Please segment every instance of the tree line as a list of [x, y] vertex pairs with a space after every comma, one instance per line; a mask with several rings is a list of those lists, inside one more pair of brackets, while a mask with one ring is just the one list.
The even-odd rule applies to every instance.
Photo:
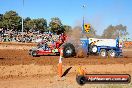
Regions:
[[[39, 31], [41, 33], [50, 31], [54, 33], [59, 34], [63, 32], [71, 31], [72, 27], [68, 25], [64, 25], [58, 17], [51, 18], [51, 20], [48, 24], [46, 19], [42, 18], [32, 19], [29, 17], [25, 17], [27, 18], [23, 19], [24, 25], [24, 32], [35, 31]], [[0, 28], [7, 29], [14, 31], [21, 31], [22, 29], [22, 19], [18, 14], [16, 11], [11, 11], [13, 10], [9, 11], [8, 11], [3, 14], [0, 14]], [[92, 26], [90, 32], [88, 33], [87, 34], [88, 37], [93, 37], [110, 38], [117, 38], [119, 36], [124, 36], [128, 35], [127, 28], [128, 27], [121, 24], [115, 26], [111, 25], [110, 25], [105, 29], [104, 30], [102, 35], [98, 35], [97, 36], [96, 31]], [[81, 26], [80, 29], [82, 28]]]
[[[58, 33], [56, 34], [61, 33], [67, 31], [71, 29], [71, 26], [62, 24], [61, 20], [57, 17], [51, 18], [51, 20], [48, 26], [47, 20], [43, 18], [32, 19], [29, 17], [25, 17], [27, 18], [23, 19], [24, 28], [24, 32], [34, 31], [38, 31], [42, 33], [45, 32], [50, 31], [54, 33]], [[21, 31], [22, 29], [22, 19], [18, 14], [17, 12], [10, 10], [12, 11], [8, 11], [3, 14], [0, 14], [0, 28], [8, 29], [14, 31]]]

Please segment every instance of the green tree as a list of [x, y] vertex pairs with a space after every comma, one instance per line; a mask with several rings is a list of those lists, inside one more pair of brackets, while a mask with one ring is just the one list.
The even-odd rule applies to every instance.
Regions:
[[3, 27], [3, 14], [0, 14], [0, 28]]
[[24, 24], [24, 28], [26, 32], [27, 30], [27, 32], [31, 29], [36, 31], [40, 30], [38, 31], [43, 32], [47, 29], [47, 21], [45, 19], [41, 18], [35, 19], [30, 19], [28, 16], [26, 19], [25, 17]]
[[72, 27], [68, 25], [64, 25], [62, 26], [63, 30], [61, 31], [65, 32], [67, 32], [71, 31]]
[[50, 30], [54, 33], [58, 33], [61, 29], [62, 32], [62, 25], [61, 20], [57, 17], [53, 18], [51, 18], [51, 23], [50, 21], [49, 26]]
[[34, 26], [34, 24], [33, 20], [32, 20], [28, 17], [24, 19], [24, 31], [28, 32], [31, 28], [32, 30]]
[[102, 35], [103, 38], [115, 38], [124, 36], [128, 35], [127, 28], [128, 27], [121, 25], [123, 24], [118, 24], [120, 25], [113, 26], [111, 25], [107, 27], [104, 31]]
[[39, 30], [41, 32], [45, 32], [43, 31], [47, 30], [47, 23], [46, 19], [42, 18], [37, 18], [39, 19], [33, 19], [35, 28]]
[[115, 26], [115, 31], [114, 36], [115, 34], [117, 38], [118, 36], [121, 37], [128, 35], [127, 28], [127, 26], [124, 26], [121, 24]]
[[29, 17], [27, 17], [23, 20], [26, 22], [31, 20], [31, 18]]
[[3, 14], [0, 14], [0, 21], [4, 20], [3, 19]]
[[57, 33], [59, 34], [63, 33], [67, 33], [71, 31], [72, 27], [67, 25], [62, 25], [60, 29], [59, 29]]
[[3, 16], [3, 21], [2, 22], [4, 27], [8, 29], [16, 30], [20, 27], [18, 26], [21, 26], [21, 17], [17, 15], [19, 14], [17, 13], [16, 12], [11, 10], [11, 11], [6, 12]]

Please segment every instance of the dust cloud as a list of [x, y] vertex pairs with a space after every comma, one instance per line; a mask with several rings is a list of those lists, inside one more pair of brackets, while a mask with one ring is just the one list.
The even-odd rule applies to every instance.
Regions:
[[76, 52], [76, 57], [81, 57], [79, 58], [86, 57], [87, 56], [87, 52], [85, 52], [85, 50], [81, 47], [80, 43], [81, 44], [80, 38], [83, 38], [81, 37], [85, 35], [82, 33], [82, 28], [80, 26], [76, 26], [69, 32], [65, 34], [68, 36], [68, 41], [66, 42], [71, 43], [74, 45]]

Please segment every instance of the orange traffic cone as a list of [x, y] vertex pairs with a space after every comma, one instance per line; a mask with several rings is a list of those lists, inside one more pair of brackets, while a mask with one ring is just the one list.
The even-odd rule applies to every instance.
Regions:
[[59, 77], [62, 77], [62, 63], [63, 53], [63, 49], [60, 50], [60, 55], [58, 67], [58, 73]]
[[79, 75], [85, 75], [87, 73], [82, 69], [81, 65], [78, 69]]

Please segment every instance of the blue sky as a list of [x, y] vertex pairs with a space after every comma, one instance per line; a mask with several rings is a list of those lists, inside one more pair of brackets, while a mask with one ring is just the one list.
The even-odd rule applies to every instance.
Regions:
[[[97, 34], [99, 34], [101, 35], [104, 29], [108, 27], [110, 24], [115, 25], [122, 24], [126, 26], [129, 33], [129, 37], [132, 37], [132, 15], [132, 0], [24, 0], [24, 6], [22, 5], [23, 0], [1, 0], [0, 5], [0, 13], [5, 13], [5, 12], [10, 10], [14, 10], [18, 12], [20, 16], [26, 17], [37, 18], [43, 18], [47, 19], [48, 23], [50, 20], [50, 18], [55, 17], [59, 17], [62, 21], [63, 24], [65, 24], [69, 25], [73, 27], [77, 25], [81, 25], [82, 23], [82, 19], [83, 15], [85, 18], [85, 22], [89, 23], [97, 30]], [[83, 5], [87, 6], [84, 8], [82, 8]]]

